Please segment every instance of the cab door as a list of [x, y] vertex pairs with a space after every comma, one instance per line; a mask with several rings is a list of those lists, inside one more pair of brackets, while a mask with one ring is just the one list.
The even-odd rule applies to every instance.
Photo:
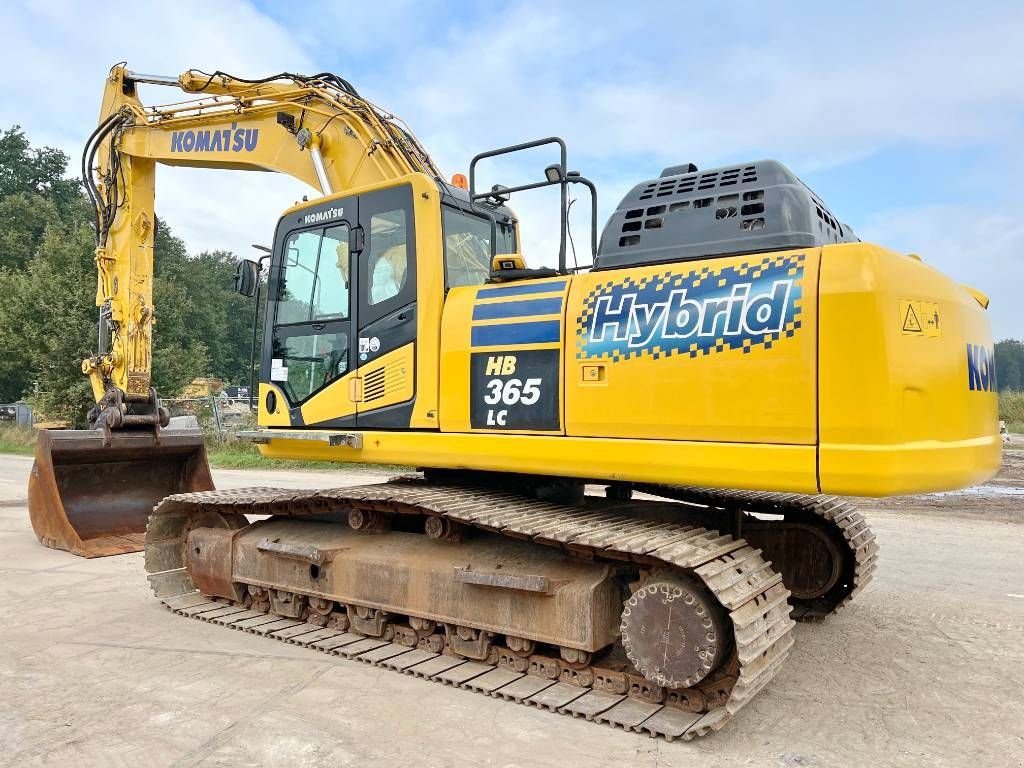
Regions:
[[358, 373], [353, 392], [357, 408], [356, 424], [365, 428], [409, 428], [415, 397], [415, 348], [417, 323], [415, 229], [411, 185], [403, 185], [360, 196], [359, 219], [364, 241], [362, 249], [356, 258], [358, 280], [354, 356]]
[[340, 425], [355, 418], [355, 405], [349, 396], [345, 378], [351, 378], [356, 367], [353, 352], [356, 323], [354, 289], [357, 250], [360, 245], [358, 227], [358, 198], [353, 197], [332, 200], [320, 206], [303, 209], [282, 219], [276, 240], [275, 257], [270, 276], [268, 309], [265, 331], [272, 341], [265, 348], [260, 380], [268, 381], [283, 393], [291, 426]]

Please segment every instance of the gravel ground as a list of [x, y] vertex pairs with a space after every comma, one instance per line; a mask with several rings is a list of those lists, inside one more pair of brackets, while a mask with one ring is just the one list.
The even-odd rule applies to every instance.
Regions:
[[[0, 765], [192, 765], [655, 766], [1024, 766], [1024, 516], [1024, 442], [1007, 450], [1005, 471], [982, 492], [871, 501], [869, 517], [882, 546], [876, 578], [852, 606], [823, 622], [797, 626], [795, 651], [776, 679], [720, 733], [697, 742], [672, 744], [509, 703], [172, 615], [149, 595], [139, 554], [86, 561], [38, 546], [29, 526], [24, 492], [31, 459], [0, 455]], [[257, 485], [324, 487], [382, 480], [382, 473], [215, 470], [218, 487]]]

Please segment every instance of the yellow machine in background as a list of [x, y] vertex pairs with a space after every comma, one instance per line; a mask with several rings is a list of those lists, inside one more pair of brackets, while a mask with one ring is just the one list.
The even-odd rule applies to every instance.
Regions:
[[[565, 143], [554, 137], [481, 154], [449, 185], [410, 133], [339, 77], [282, 75], [257, 81], [192, 71], [173, 79], [116, 69], [110, 74], [100, 126], [86, 154], [86, 176], [97, 204], [102, 352], [85, 363], [97, 396], [97, 430], [77, 433], [74, 463], [92, 462], [93, 486], [46, 469], [59, 452], [43, 440], [36, 464], [52, 493], [34, 505], [91, 499], [94, 522], [112, 502], [146, 517], [145, 566], [157, 598], [180, 613], [670, 739], [717, 731], [774, 677], [791, 648], [794, 619], [827, 616], [858, 594], [875, 571], [877, 543], [863, 516], [839, 495], [889, 495], [962, 487], [995, 473], [1000, 453], [987, 299], [915, 258], [859, 241], [799, 179], [775, 161], [703, 170], [683, 164], [636, 185], [619, 204], [597, 240], [595, 185], [569, 168]], [[186, 468], [157, 472], [166, 438], [157, 396], [149, 388], [154, 163], [283, 171], [315, 184], [325, 195], [287, 210], [277, 224], [270, 258], [256, 430], [245, 433], [267, 457], [406, 464], [421, 473], [379, 485], [332, 489], [212, 491], [202, 457], [185, 453]], [[526, 268], [509, 196], [548, 185], [561, 190], [561, 239], [556, 268]], [[492, 158], [546, 145], [558, 153], [539, 181], [478, 191], [477, 165]], [[569, 269], [566, 251], [570, 189], [590, 190], [592, 265]], [[173, 86], [200, 97], [164, 107], [143, 107], [135, 91], [138, 83]], [[240, 263], [237, 289], [252, 297], [262, 277], [257, 263]], [[127, 501], [145, 460], [147, 476], [167, 478]], [[147, 429], [132, 455], [119, 447], [135, 425]], [[50, 516], [78, 527], [90, 518], [87, 502], [75, 522], [57, 505]]]

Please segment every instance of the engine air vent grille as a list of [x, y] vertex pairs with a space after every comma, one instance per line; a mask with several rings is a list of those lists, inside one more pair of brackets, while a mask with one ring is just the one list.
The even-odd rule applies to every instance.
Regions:
[[695, 191], [703, 191], [758, 182], [757, 166], [752, 165], [690, 174], [677, 178], [660, 179], [645, 186], [638, 199], [642, 200], [659, 199], [691, 193]]
[[363, 378], [363, 401], [368, 402], [382, 398], [386, 393], [386, 371], [383, 366], [366, 374]]
[[696, 172], [686, 166], [685, 171], [638, 184], [627, 194], [607, 224], [595, 262], [595, 269], [703, 258], [722, 255], [857, 242], [856, 237], [803, 182], [778, 162], [767, 160], [750, 164]]

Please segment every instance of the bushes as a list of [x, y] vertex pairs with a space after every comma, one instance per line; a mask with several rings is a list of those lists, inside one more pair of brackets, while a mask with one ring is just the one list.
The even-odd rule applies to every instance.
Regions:
[[999, 418], [1007, 423], [1008, 431], [1016, 433], [1024, 433], [1024, 392], [1008, 390], [1000, 393], [999, 398]]

